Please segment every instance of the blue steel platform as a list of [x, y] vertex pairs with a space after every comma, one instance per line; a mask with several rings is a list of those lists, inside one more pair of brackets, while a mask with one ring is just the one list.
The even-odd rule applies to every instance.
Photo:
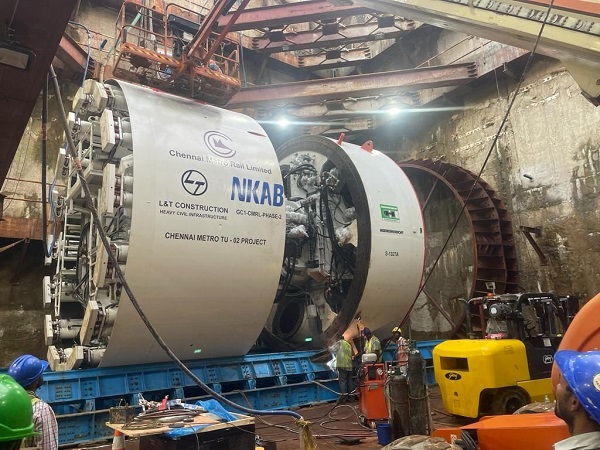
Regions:
[[[129, 405], [137, 405], [138, 393], [142, 393], [145, 399], [158, 401], [168, 395], [170, 399], [185, 399], [189, 401], [206, 398], [207, 394], [193, 383], [178, 367], [171, 363], [153, 364], [45, 373], [43, 386], [38, 390], [38, 395], [53, 407], [59, 423], [59, 445], [84, 443], [106, 439], [112, 436], [112, 430], [103, 425], [108, 421], [108, 409], [119, 404], [122, 399]], [[338, 388], [337, 375], [324, 364], [313, 363], [310, 359], [316, 352], [293, 352], [288, 353], [264, 354], [186, 362], [191, 371], [213, 389], [239, 404], [257, 409], [283, 409], [336, 400]]]
[[[420, 352], [425, 362], [426, 378], [425, 378], [428, 385], [437, 385], [435, 378], [433, 363], [433, 348], [446, 340], [431, 340], [427, 341], [414, 341], [414, 348]], [[383, 361], [390, 362], [394, 360], [396, 355], [397, 345], [394, 343], [389, 343], [385, 348], [383, 355]]]

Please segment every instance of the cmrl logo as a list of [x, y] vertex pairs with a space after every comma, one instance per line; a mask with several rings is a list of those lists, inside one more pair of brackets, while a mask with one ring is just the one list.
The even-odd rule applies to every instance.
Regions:
[[233, 140], [228, 136], [220, 132], [214, 131], [210, 131], [205, 133], [204, 138], [204, 142], [211, 152], [220, 157], [225, 158], [231, 158], [236, 154], [236, 150], [232, 148], [233, 146]]

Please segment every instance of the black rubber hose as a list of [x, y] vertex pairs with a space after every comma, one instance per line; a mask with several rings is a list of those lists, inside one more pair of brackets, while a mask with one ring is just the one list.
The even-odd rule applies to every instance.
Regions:
[[340, 246], [335, 236], [335, 231], [332, 216], [331, 210], [329, 208], [329, 203], [327, 190], [327, 186], [323, 186], [321, 192], [321, 196], [322, 208], [324, 204], [325, 210], [325, 220], [328, 232], [329, 237], [332, 247], [334, 254], [342, 260], [346, 265], [349, 271], [353, 274], [354, 272], [354, 263], [349, 259]]
[[50, 72], [57, 98], [62, 123], [65, 130], [74, 167], [75, 167], [97, 230], [101, 240], [108, 254], [109, 259], [123, 287], [136, 311], [155, 340], [174, 363], [200, 387], [213, 397], [223, 403], [242, 412], [254, 415], [280, 415], [291, 416], [297, 419], [303, 419], [301, 415], [296, 412], [287, 410], [257, 410], [239, 405], [214, 391], [195, 375], [174, 353], [168, 346], [151, 323], [142, 309], [127, 282], [118, 261], [111, 249], [97, 210], [94, 206], [90, 189], [84, 175], [69, 128], [54, 67], [50, 66]]
[[42, 236], [44, 247], [44, 253], [45, 257], [50, 258], [53, 250], [48, 248], [47, 235], [47, 155], [47, 130], [48, 108], [48, 77], [47, 75], [44, 85], [43, 83], [42, 102], [42, 131], [41, 154], [41, 166], [42, 206]]

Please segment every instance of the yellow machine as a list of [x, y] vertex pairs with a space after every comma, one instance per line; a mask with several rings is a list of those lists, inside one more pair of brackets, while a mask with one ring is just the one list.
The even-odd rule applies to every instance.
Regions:
[[[555, 352], [567, 326], [578, 308], [578, 300], [572, 297], [558, 298], [552, 293], [507, 294], [473, 299], [468, 302], [467, 327], [471, 339], [447, 340], [433, 349], [433, 360], [435, 377], [440, 389], [444, 406], [449, 413], [472, 418], [490, 414], [511, 414], [519, 408], [533, 401], [542, 401], [553, 398], [550, 376]], [[479, 328], [479, 333], [473, 330]]]

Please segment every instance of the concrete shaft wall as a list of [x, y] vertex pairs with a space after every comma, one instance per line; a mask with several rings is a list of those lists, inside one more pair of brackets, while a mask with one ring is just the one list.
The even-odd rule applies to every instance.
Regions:
[[[531, 67], [519, 91], [506, 125], [503, 129], [481, 176], [498, 191], [512, 214], [521, 274], [522, 291], [554, 290], [561, 294], [580, 294], [585, 300], [600, 291], [600, 271], [596, 264], [600, 251], [600, 228], [598, 224], [598, 181], [600, 138], [597, 131], [600, 121], [600, 111], [582, 97], [578, 86], [567, 72], [554, 60], [538, 60]], [[517, 84], [502, 79], [492, 79], [475, 91], [464, 91], [464, 111], [437, 115], [424, 122], [421, 117], [405, 118], [405, 123], [419, 120], [422, 126], [404, 127], [407, 132], [398, 138], [399, 144], [394, 153], [398, 161], [413, 158], [442, 158], [479, 174], [508, 107], [509, 97], [513, 95]], [[519, 230], [519, 226], [542, 227], [542, 236], [535, 238], [548, 261], [544, 264]], [[454, 219], [449, 217], [446, 225], [451, 226]]]

